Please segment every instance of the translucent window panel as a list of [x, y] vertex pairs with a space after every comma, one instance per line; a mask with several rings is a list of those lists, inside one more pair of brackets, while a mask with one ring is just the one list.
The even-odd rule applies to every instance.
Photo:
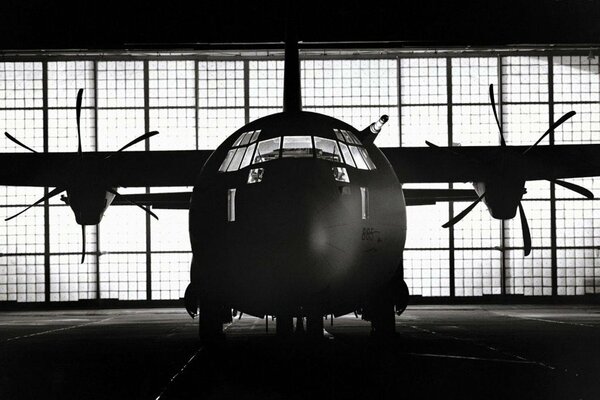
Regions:
[[[551, 237], [550, 228], [551, 224], [550, 207], [550, 201], [521, 201], [528, 223], [531, 236], [532, 247], [550, 247], [551, 243]], [[505, 221], [505, 230], [506, 246], [513, 248], [523, 248], [523, 237], [520, 219], [518, 209], [515, 218]]]
[[149, 61], [148, 65], [149, 103], [150, 107], [179, 107], [186, 106], [193, 107], [195, 103], [195, 65], [194, 61], [188, 60], [172, 60], [168, 61]]
[[189, 214], [187, 210], [155, 210], [160, 213], [159, 220], [152, 219], [151, 228], [152, 251], [191, 251], [188, 226]]
[[505, 253], [505, 274], [506, 294], [513, 294], [533, 295], [538, 296], [542, 295], [546, 296], [552, 294], [551, 279], [551, 249], [533, 249], [531, 253], [528, 257], [523, 257], [523, 250], [507, 250]]
[[407, 239], [405, 247], [410, 249], [419, 248], [449, 248], [449, 230], [440, 226], [448, 220], [448, 207], [447, 203], [442, 202], [434, 205], [417, 206], [407, 207]]
[[228, 137], [236, 130], [245, 125], [245, 113], [243, 108], [218, 108], [216, 109], [199, 109], [198, 112], [198, 143], [199, 149], [215, 149]]
[[310, 111], [319, 113], [333, 117], [345, 122], [351, 125], [357, 129], [361, 130], [367, 127], [372, 123], [378, 120], [380, 116], [385, 114], [390, 117], [388, 123], [384, 125], [375, 142], [380, 147], [398, 147], [400, 142], [399, 131], [399, 127], [398, 110], [396, 106], [391, 107], [324, 107], [304, 108], [305, 111]]
[[402, 146], [409, 146], [426, 147], [425, 140], [429, 141], [440, 146], [448, 146], [447, 106], [413, 106], [411, 107], [402, 107]]
[[200, 108], [211, 107], [244, 107], [244, 69], [242, 61], [200, 61], [198, 64], [198, 105]]
[[[93, 107], [95, 104], [94, 94], [95, 82], [94, 61], [81, 61], [70, 61], [48, 62], [47, 67], [48, 79], [47, 83], [48, 87], [48, 106], [52, 108], [57, 107], [69, 107], [75, 109], [78, 90], [83, 89], [82, 107]], [[75, 115], [73, 111], [73, 120]]]
[[0, 260], [0, 301], [37, 302], [45, 301], [45, 295], [44, 260], [43, 256], [18, 256], [4, 255]]
[[495, 85], [496, 103], [498, 103], [497, 99], [498, 87], [498, 77], [497, 58], [493, 57], [456, 57], [451, 59], [452, 73], [452, 98], [454, 104], [470, 104], [474, 103], [479, 104], [489, 104], [489, 84]]
[[[98, 109], [98, 151], [116, 151], [123, 146], [134, 139], [145, 133], [144, 128], [145, 122], [143, 109]], [[145, 142], [143, 141], [129, 148], [124, 151], [141, 151], [145, 149]]]
[[[477, 248], [490, 249], [501, 247], [502, 243], [502, 228], [501, 221], [492, 218], [484, 204], [479, 204], [466, 216], [458, 223], [453, 226], [454, 234], [454, 248], [467, 249]], [[454, 202], [454, 215], [456, 215], [464, 210], [471, 203], [467, 202]], [[440, 225], [446, 222], [442, 221]]]
[[453, 142], [464, 146], [493, 146], [500, 145], [500, 135], [493, 113], [491, 106], [487, 105], [481, 106], [452, 106]]
[[[4, 221], [0, 226], [0, 254], [30, 254], [34, 253], [43, 254], [45, 245], [44, 232], [44, 210], [43, 206], [35, 206], [16, 218], [9, 221]], [[1, 215], [2, 219], [13, 215], [22, 210], [22, 207], [7, 207], [2, 209], [3, 215]]]
[[0, 108], [30, 108], [43, 106], [43, 95], [42, 91], [43, 85], [42, 62], [0, 62]]
[[187, 287], [190, 281], [190, 269], [192, 253], [152, 253], [152, 272], [151, 276], [152, 282], [152, 299], [176, 299], [183, 298]]
[[596, 247], [600, 246], [600, 201], [596, 200], [560, 200], [556, 202], [556, 225], [557, 247]]
[[82, 265], [80, 255], [70, 254], [50, 255], [50, 301], [75, 301], [89, 299], [95, 299], [97, 292], [97, 272], [96, 257], [88, 255]]
[[573, 110], [577, 114], [562, 124], [554, 134], [555, 144], [588, 144], [597, 143], [600, 136], [600, 113], [598, 104], [574, 103], [569, 104], [554, 104], [554, 119], [557, 120], [566, 113]]
[[97, 66], [98, 72], [97, 77], [98, 93], [98, 107], [102, 108], [111, 107], [144, 107], [144, 70], [142, 61], [100, 61]]
[[433, 296], [449, 296], [449, 250], [404, 250], [404, 259], [403, 263], [404, 269], [404, 278], [412, 295]]
[[397, 61], [393, 59], [365, 59], [361, 60], [307, 60], [302, 62], [302, 84], [303, 104], [308, 107], [331, 106], [360, 106], [371, 105], [375, 106], [392, 105], [397, 105]]
[[597, 249], [567, 249], [557, 249], [557, 293], [560, 295], [574, 295], [595, 294], [600, 293], [600, 255]]
[[[78, 141], [76, 111], [74, 107], [70, 109], [50, 109], [48, 112], [48, 126], [49, 130], [48, 141], [48, 147], [50, 152], [76, 152], [78, 147]], [[81, 133], [82, 149], [86, 152], [95, 151], [95, 145], [96, 141], [95, 136], [95, 128], [94, 111], [90, 109], [81, 109]]]
[[581, 101], [589, 101], [598, 102], [600, 99], [600, 80], [598, 64], [598, 58], [585, 56], [556, 56], [552, 58], [553, 62], [553, 71], [554, 99], [556, 102]]
[[99, 267], [100, 275], [100, 297], [103, 299], [107, 298], [123, 300], [146, 300], [146, 254], [140, 254], [122, 253], [120, 254], [104, 254], [100, 256], [100, 263]]
[[112, 206], [107, 210], [99, 229], [100, 231], [100, 250], [104, 252], [146, 251], [146, 213], [137, 207], [133, 206]]
[[[64, 205], [60, 206], [51, 206], [49, 211], [50, 249], [50, 253], [80, 253], [82, 249], [82, 231], [81, 226], [77, 224], [74, 214], [69, 206]], [[86, 226], [86, 252], [97, 252], [97, 226]], [[87, 255], [86, 259], [92, 257], [94, 256]], [[79, 257], [77, 263], [81, 262]]]
[[501, 276], [502, 252], [495, 250], [485, 249], [487, 250], [456, 250], [454, 255], [455, 257], [455, 296], [479, 296], [486, 295], [501, 294]]
[[400, 82], [401, 86], [401, 104], [407, 105], [414, 104], [443, 104], [447, 103], [446, 66], [446, 58], [405, 58], [401, 60]]
[[[39, 152], [43, 151], [43, 110], [34, 110], [14, 109], [12, 110], [0, 110], [0, 131], [7, 132], [31, 148]], [[3, 138], [0, 142], [0, 152], [29, 152], [29, 151], [7, 139]]]
[[[549, 108], [547, 104], [518, 104], [514, 105], [505, 105], [503, 111], [503, 118], [504, 124], [503, 128], [505, 139], [508, 145], [533, 145], [549, 127]], [[548, 135], [539, 145], [549, 145]]]
[[[279, 60], [271, 60], [267, 61], [249, 61], [249, 103], [250, 107], [278, 107], [282, 112], [283, 100], [284, 61]], [[307, 95], [303, 93], [303, 97]]]
[[[5, 218], [9, 217], [17, 213], [27, 206], [32, 204], [44, 195], [44, 189], [39, 187], [11, 186], [0, 186], [0, 206], [1, 212], [0, 217]], [[7, 208], [3, 208], [6, 206], [10, 206]]]
[[544, 56], [511, 56], [509, 57], [502, 57], [502, 77], [503, 103], [529, 102], [548, 102], [548, 58]]
[[150, 126], [150, 130], [158, 130], [160, 134], [151, 138], [149, 141], [151, 150], [192, 150], [196, 149], [196, 131], [195, 110], [188, 108], [170, 108], [166, 109], [149, 109]]

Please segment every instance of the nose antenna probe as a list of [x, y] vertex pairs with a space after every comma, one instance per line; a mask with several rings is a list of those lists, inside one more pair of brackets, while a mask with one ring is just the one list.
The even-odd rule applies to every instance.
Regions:
[[358, 133], [358, 137], [362, 144], [366, 144], [373, 143], [377, 136], [380, 132], [382, 128], [387, 122], [389, 119], [388, 115], [384, 114], [376, 121], [371, 124], [360, 132]]

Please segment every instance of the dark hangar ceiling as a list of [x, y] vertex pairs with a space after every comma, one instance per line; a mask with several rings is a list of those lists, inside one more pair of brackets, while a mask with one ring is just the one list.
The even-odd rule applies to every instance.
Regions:
[[[497, 46], [513, 44], [600, 44], [600, 0], [455, 1], [428, 0], [414, 1], [347, 0], [321, 1], [297, 2], [300, 21], [300, 40], [307, 42], [338, 42], [389, 41], [427, 47], [442, 46]], [[34, 49], [119, 49], [141, 47], [192, 47], [210, 43], [252, 43], [279, 42], [283, 40], [285, 1], [202, 1], [190, 2], [174, 0], [166, 1], [81, 1], [76, 3], [38, 0], [5, 0], [0, 3], [0, 50]]]

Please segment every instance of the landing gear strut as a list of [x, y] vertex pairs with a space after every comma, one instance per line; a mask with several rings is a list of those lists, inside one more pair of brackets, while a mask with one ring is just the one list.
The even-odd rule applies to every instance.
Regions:
[[308, 337], [316, 339], [323, 337], [323, 331], [324, 327], [323, 318], [321, 315], [309, 315], [307, 318], [307, 327], [306, 332]]
[[200, 306], [199, 321], [199, 332], [200, 340], [205, 344], [221, 343], [226, 339], [223, 331], [224, 312], [228, 313], [231, 320], [231, 316], [229, 308], [226, 310], [221, 306], [210, 304], [204, 304]]

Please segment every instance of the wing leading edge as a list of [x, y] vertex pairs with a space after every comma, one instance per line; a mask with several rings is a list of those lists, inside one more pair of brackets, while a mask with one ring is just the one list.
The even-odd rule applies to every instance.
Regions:
[[[495, 173], [506, 161], [506, 149], [516, 154], [521, 154], [531, 146], [507, 146], [503, 148], [496, 146], [478, 146], [472, 147], [432, 148], [426, 147], [381, 148], [383, 152], [389, 160], [401, 183], [468, 182], [482, 182], [496, 179]], [[538, 146], [527, 152], [527, 156], [520, 158], [518, 168], [523, 174], [524, 180], [547, 180], [595, 176], [600, 175], [600, 145], [554, 145], [550, 146]]]
[[[83, 153], [83, 169], [90, 173], [89, 179], [100, 179], [115, 187], [179, 186], [193, 186], [200, 170], [212, 153], [212, 150], [195, 150], [191, 151], [136, 151], [124, 152], [116, 154], [108, 152]], [[75, 153], [5, 153], [0, 155], [0, 185], [21, 186], [57, 187], [67, 186], [73, 174]]]

